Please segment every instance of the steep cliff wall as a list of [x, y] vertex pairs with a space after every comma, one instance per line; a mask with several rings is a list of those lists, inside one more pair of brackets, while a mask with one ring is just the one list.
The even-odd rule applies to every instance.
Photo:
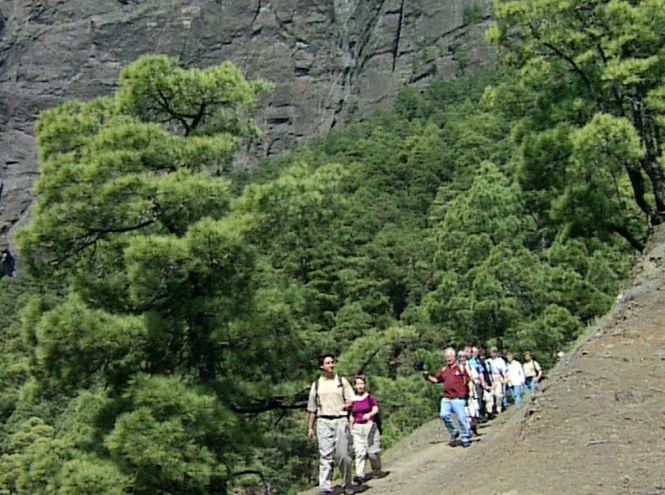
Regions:
[[186, 65], [205, 66], [232, 59], [250, 78], [260, 77], [274, 82], [275, 90], [262, 104], [258, 119], [266, 135], [251, 153], [260, 156], [275, 154], [306, 139], [347, 123], [349, 119], [389, 105], [399, 88], [407, 84], [425, 84], [435, 77], [450, 77], [462, 69], [493, 63], [492, 51], [483, 40], [483, 31], [488, 18], [489, 0], [0, 0], [0, 233], [0, 246], [7, 242], [11, 228], [27, 216], [33, 195], [31, 187], [36, 171], [33, 124], [38, 112], [69, 98], [87, 99], [112, 92], [119, 69], [146, 52], [177, 55]]

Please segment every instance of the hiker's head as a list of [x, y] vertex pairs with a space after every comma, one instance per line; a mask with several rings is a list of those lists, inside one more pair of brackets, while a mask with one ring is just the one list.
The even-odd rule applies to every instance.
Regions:
[[506, 355], [506, 359], [510, 362], [512, 362], [514, 360], [514, 356], [513, 353], [507, 353]]
[[455, 350], [451, 347], [449, 347], [444, 350], [444, 354], [446, 361], [447, 364], [450, 365], [454, 364], [456, 360], [456, 354]]
[[532, 360], [532, 356], [531, 352], [527, 351], [524, 354], [524, 360], [528, 362]]
[[462, 363], [466, 363], [467, 359], [468, 359], [468, 355], [466, 351], [459, 351], [457, 354], [457, 356], [458, 360]]
[[333, 373], [335, 368], [336, 360], [333, 354], [328, 353], [326, 354], [322, 354], [319, 358], [319, 366], [321, 370], [325, 373]]
[[499, 352], [497, 347], [492, 347], [490, 350], [490, 354], [492, 358], [495, 358], [499, 356]]
[[473, 358], [477, 358], [479, 356], [480, 352], [479, 353], [479, 348], [475, 346], [472, 346], [471, 349], [471, 355]]
[[357, 394], [360, 395], [364, 393], [368, 389], [367, 384], [367, 380], [366, 376], [361, 374], [362, 375], [357, 375], [355, 378], [354, 387]]

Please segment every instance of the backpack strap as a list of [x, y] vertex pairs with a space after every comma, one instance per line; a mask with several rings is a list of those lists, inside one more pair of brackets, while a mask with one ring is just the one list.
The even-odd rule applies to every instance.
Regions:
[[317, 378], [314, 383], [315, 395], [315, 399], [317, 411], [317, 415], [318, 414], [321, 408], [320, 400], [319, 395], [319, 383], [320, 377], [317, 377]]
[[342, 399], [345, 405], [346, 403], [345, 390], [341, 375], [337, 375], [339, 386], [341, 387], [342, 395]]

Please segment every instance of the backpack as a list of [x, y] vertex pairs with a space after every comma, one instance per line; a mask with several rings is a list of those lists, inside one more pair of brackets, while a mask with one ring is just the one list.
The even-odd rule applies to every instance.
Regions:
[[377, 429], [381, 435], [383, 434], [382, 421], [380, 409], [379, 408], [379, 413], [374, 417], [374, 421], [377, 427]]

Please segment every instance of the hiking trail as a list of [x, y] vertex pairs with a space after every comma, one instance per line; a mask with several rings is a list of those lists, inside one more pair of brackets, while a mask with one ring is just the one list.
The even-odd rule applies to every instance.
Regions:
[[[549, 371], [539, 391], [519, 409], [513, 407], [490, 423], [481, 425], [480, 434], [469, 449], [449, 447], [442, 423], [437, 419], [423, 426], [389, 450], [384, 456], [384, 468], [391, 474], [383, 479], [370, 480], [355, 492], [370, 495], [438, 495], [445, 494], [488, 495], [665, 495], [665, 224], [657, 227], [647, 248], [636, 264], [633, 275], [609, 312], [586, 332], [553, 370]], [[303, 494], [317, 494], [315, 487]]]

